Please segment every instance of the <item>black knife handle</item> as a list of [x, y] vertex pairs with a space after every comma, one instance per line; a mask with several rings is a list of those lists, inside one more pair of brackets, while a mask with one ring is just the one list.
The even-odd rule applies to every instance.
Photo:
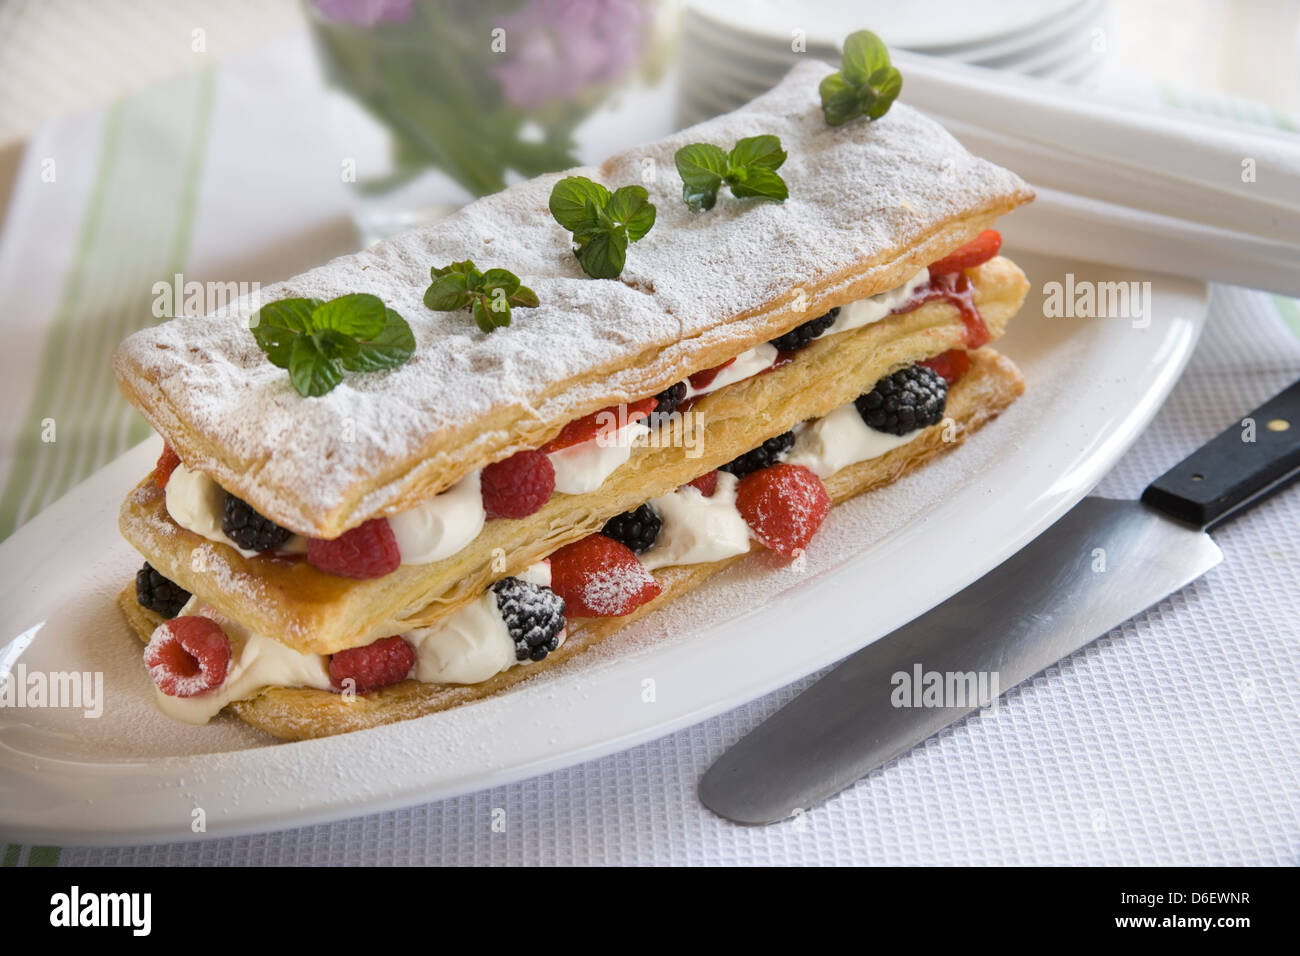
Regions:
[[1205, 529], [1278, 490], [1300, 476], [1300, 382], [1296, 382], [1184, 459], [1147, 487], [1142, 502], [1178, 519]]

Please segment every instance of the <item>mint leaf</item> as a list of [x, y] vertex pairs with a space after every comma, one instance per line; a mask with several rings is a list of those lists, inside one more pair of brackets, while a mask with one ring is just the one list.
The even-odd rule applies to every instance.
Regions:
[[288, 369], [293, 342], [297, 336], [311, 330], [311, 313], [322, 304], [320, 300], [305, 298], [289, 298], [266, 304], [251, 318], [250, 327], [259, 346], [276, 367]]
[[438, 277], [425, 291], [424, 302], [429, 309], [435, 311], [458, 311], [467, 307], [470, 303], [472, 298], [468, 290], [468, 279], [463, 273], [447, 273]]
[[652, 227], [656, 218], [656, 207], [649, 202], [647, 189], [638, 185], [628, 185], [620, 188], [614, 192], [609, 203], [604, 211], [606, 216], [615, 223], [624, 227], [627, 239], [634, 242], [642, 238]]
[[354, 339], [372, 337], [382, 329], [385, 319], [385, 306], [381, 299], [371, 294], [351, 294], [338, 297], [317, 307], [311, 315], [312, 325], [318, 329], [332, 329]]
[[628, 241], [627, 236], [619, 232], [607, 232], [595, 236], [577, 250], [576, 254], [580, 264], [586, 274], [593, 278], [617, 278], [624, 266]]
[[902, 79], [898, 70], [891, 65], [887, 48], [879, 37], [869, 31], [857, 31], [846, 38], [840, 71], [824, 78], [818, 86], [826, 123], [835, 127], [863, 115], [875, 121], [886, 114], [901, 91]]
[[262, 307], [250, 323], [256, 342], [275, 366], [287, 369], [295, 389], [306, 398], [325, 394], [341, 382], [343, 371], [373, 371], [396, 366], [408, 360], [414, 352], [415, 342], [411, 328], [398, 313], [386, 307], [378, 297], [367, 294], [349, 294], [327, 301], [303, 298], [279, 300]]
[[676, 164], [683, 181], [683, 200], [694, 213], [710, 209], [715, 205], [718, 188], [725, 182], [736, 198], [759, 198], [781, 202], [788, 197], [788, 189], [783, 179], [775, 172], [788, 158], [777, 137], [768, 133], [740, 139], [728, 154], [713, 144], [690, 144], [678, 150], [675, 157]]
[[609, 189], [584, 177], [567, 177], [556, 183], [550, 196], [549, 208], [556, 221], [567, 230], [575, 233], [585, 226], [589, 226], [593, 218], [592, 212], [603, 209], [611, 199]]
[[300, 335], [293, 343], [289, 364], [290, 378], [296, 390], [304, 397], [313, 397], [323, 395], [331, 390], [341, 382], [342, 374], [332, 359], [323, 354], [312, 337], [308, 335]]
[[476, 323], [481, 330], [488, 333], [492, 332], [495, 328], [509, 326], [511, 319], [511, 311], [507, 300], [503, 296], [494, 302], [486, 298], [476, 298], [472, 307], [472, 313]]
[[785, 161], [788, 155], [782, 148], [778, 137], [769, 133], [739, 140], [727, 157], [729, 167], [759, 167], [776, 171]]
[[751, 167], [746, 170], [744, 179], [731, 184], [732, 195], [741, 198], [761, 198], [780, 202], [788, 198], [788, 188], [783, 179], [772, 170], [761, 167]]
[[386, 309], [383, 327], [377, 334], [364, 341], [358, 342], [357, 352], [341, 362], [346, 370], [358, 372], [376, 371], [397, 366], [408, 360], [415, 350], [415, 339], [409, 324], [394, 310]]
[[870, 31], [863, 30], [852, 33], [845, 39], [841, 68], [844, 78], [849, 85], [856, 87], [866, 85], [877, 71], [890, 65], [890, 59], [887, 47], [877, 35]]
[[515, 274], [505, 269], [494, 268], [481, 273], [470, 260], [466, 260], [443, 267], [430, 269], [434, 281], [425, 292], [424, 301], [427, 307], [435, 311], [470, 311], [479, 327], [485, 332], [510, 325], [512, 315], [511, 306], [534, 308], [540, 303], [534, 291], [524, 286]]
[[729, 167], [728, 156], [722, 149], [712, 144], [696, 143], [680, 148], [675, 155], [675, 164], [683, 182], [683, 199], [693, 212], [710, 209], [715, 205], [717, 192]]
[[569, 230], [576, 246], [574, 253], [585, 273], [594, 278], [616, 278], [624, 268], [628, 244], [644, 237], [654, 225], [657, 213], [644, 187], [635, 185], [621, 187], [612, 194], [604, 187], [583, 177], [568, 177], [557, 182], [553, 188], [549, 203], [552, 214], [559, 224]]

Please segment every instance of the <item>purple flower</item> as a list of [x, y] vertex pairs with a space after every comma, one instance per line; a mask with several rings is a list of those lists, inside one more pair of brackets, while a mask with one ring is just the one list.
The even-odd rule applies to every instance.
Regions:
[[506, 62], [494, 70], [507, 101], [528, 111], [555, 100], [570, 100], [587, 86], [616, 80], [634, 62], [642, 46], [642, 29], [649, 15], [639, 0], [529, 0], [521, 10], [497, 22], [505, 30]]
[[413, 0], [313, 0], [317, 10], [326, 18], [332, 21], [366, 27], [371, 27], [378, 23], [406, 22], [411, 17]]

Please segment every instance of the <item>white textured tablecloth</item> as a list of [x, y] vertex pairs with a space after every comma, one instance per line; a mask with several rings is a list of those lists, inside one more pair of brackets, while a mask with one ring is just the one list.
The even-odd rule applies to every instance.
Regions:
[[[697, 778], [725, 748], [812, 682], [815, 676], [707, 722], [623, 753], [524, 782], [418, 808], [257, 837], [135, 848], [5, 847], [3, 864], [558, 864], [1057, 863], [1300, 863], [1300, 550], [1300, 487], [1273, 498], [1215, 532], [1226, 560], [1202, 580], [1010, 694], [1001, 706], [945, 732], [831, 802], [787, 823], [763, 829], [741, 828], [712, 816], [694, 799]], [[130, 195], [117, 179], [91, 185], [101, 126], [121, 126], [123, 150], [138, 127], [155, 154], [172, 134], [176, 153], [208, 150], [200, 186], [172, 185], [196, 210], [187, 249], [173, 250], [170, 230], [155, 242], [155, 258], [137, 264], [139, 293], [123, 307], [134, 322], [148, 306], [148, 282], [184, 259], [197, 278], [246, 274], [229, 264], [254, 255], [246, 240], [264, 233], [280, 243], [341, 210], [327, 186], [336, 164], [327, 155], [313, 187], [294, 164], [294, 141], [309, 142], [304, 109], [288, 112], [267, 155], [284, 157], [254, 184], [261, 197], [285, 193], [280, 206], [249, 204], [236, 236], [227, 229], [231, 198], [249, 190], [236, 150], [222, 149], [224, 129], [246, 129], [274, 77], [256, 67], [265, 57], [218, 73], [211, 104], [202, 84], [177, 85], [101, 117], [47, 131], [27, 167], [36, 173], [43, 155], [60, 156], [60, 186], [27, 183], [8, 225], [0, 291], [22, 306], [4, 320], [18, 344], [0, 361], [7, 404], [28, 410], [4, 428], [0, 460], [11, 473], [2, 515], [10, 526], [29, 517], [79, 473], [71, 466], [23, 475], [20, 436], [35, 431], [45, 408], [35, 356], [59, 359], [60, 329], [102, 327], [99, 302], [116, 303], [107, 286], [101, 298], [77, 297], [29, 277], [64, 271], [87, 198], [103, 194], [119, 225], [101, 241], [107, 251], [150, 248], [140, 237], [159, 214], [115, 196]], [[1207, 331], [1186, 375], [1154, 424], [1098, 490], [1113, 496], [1136, 496], [1148, 481], [1300, 375], [1300, 313], [1295, 302], [1241, 289], [1215, 288]], [[117, 446], [107, 442], [71, 408], [61, 414], [59, 451], [90, 470], [133, 440], [124, 424]], [[186, 95], [213, 114], [211, 137], [160, 125]], [[492, 828], [497, 809], [505, 810], [505, 831]], [[81, 389], [77, 400], [88, 404], [100, 392]], [[111, 381], [96, 385], [110, 401]], [[30, 243], [25, 223], [44, 241]]]

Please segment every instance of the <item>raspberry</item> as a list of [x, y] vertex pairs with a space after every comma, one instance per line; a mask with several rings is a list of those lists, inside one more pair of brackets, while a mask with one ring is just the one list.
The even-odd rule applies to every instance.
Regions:
[[914, 365], [896, 371], [878, 381], [872, 390], [856, 398], [855, 405], [864, 422], [872, 429], [900, 436], [942, 421], [946, 405], [947, 383], [940, 373], [929, 367]]
[[924, 361], [919, 364], [938, 373], [948, 385], [952, 385], [968, 371], [970, 366], [969, 353], [964, 349], [957, 348], [947, 351]]
[[366, 693], [404, 680], [415, 664], [415, 651], [401, 636], [396, 635], [377, 640], [366, 646], [343, 650], [332, 655], [329, 662], [330, 681], [340, 690], [345, 688], [344, 681], [351, 679], [354, 683], [353, 690], [358, 693]]
[[270, 551], [282, 546], [291, 538], [292, 532], [261, 515], [246, 502], [232, 494], [227, 493], [223, 509], [222, 530], [226, 537], [245, 550], [260, 552]]
[[775, 339], [769, 342], [781, 352], [795, 352], [801, 350], [811, 344], [813, 340], [823, 334], [834, 323], [840, 312], [840, 307], [834, 307], [826, 314], [802, 324]]
[[769, 548], [785, 556], [794, 556], [807, 545], [821, 525], [829, 511], [830, 499], [822, 482], [813, 472], [801, 465], [779, 464], [754, 473], [740, 481], [737, 491], [737, 508], [760, 542]]
[[548, 456], [540, 450], [527, 450], [519, 452], [504, 460], [487, 466], [482, 471], [480, 481], [483, 504], [488, 517], [523, 518], [536, 512], [549, 500], [554, 491], [555, 479], [554, 467]]
[[659, 515], [649, 503], [644, 503], [633, 510], [615, 516], [607, 521], [603, 527], [601, 533], [623, 544], [636, 553], [641, 553], [652, 548], [662, 527], [662, 520]]
[[382, 517], [368, 521], [333, 540], [313, 539], [308, 540], [307, 560], [311, 565], [330, 574], [356, 579], [368, 579], [381, 577], [397, 569], [401, 562], [400, 552], [388, 521]]
[[756, 448], [743, 454], [730, 462], [720, 466], [721, 470], [727, 471], [740, 478], [764, 468], [772, 466], [794, 447], [795, 440], [792, 430], [768, 439]]
[[155, 484], [161, 489], [165, 489], [168, 481], [172, 473], [181, 462], [178, 456], [169, 444], [165, 442], [163, 450], [156, 464], [153, 477]]
[[542, 446], [541, 451], [549, 453], [594, 439], [604, 432], [612, 433], [617, 427], [620, 420], [630, 423], [646, 417], [654, 411], [658, 403], [656, 396], [625, 405], [625, 418], [620, 419], [620, 405], [614, 405], [568, 423], [554, 439]]
[[602, 534], [593, 534], [551, 554], [552, 589], [563, 598], [568, 615], [580, 617], [615, 617], [625, 615], [660, 594], [661, 588], [650, 573], [626, 546]]
[[995, 230], [988, 229], [982, 232], [973, 240], [955, 250], [945, 257], [929, 266], [929, 272], [931, 276], [957, 272], [982, 264], [998, 254], [1001, 244], [1001, 235]]
[[226, 678], [231, 660], [231, 649], [228, 637], [216, 622], [204, 616], [189, 615], [168, 620], [155, 629], [144, 651], [143, 659], [152, 679], [161, 692], [169, 696], [186, 698], [195, 696], [220, 686]]
[[166, 618], [174, 618], [191, 598], [192, 594], [161, 574], [147, 562], [136, 574], [136, 589], [137, 601], [142, 607], [155, 612]]
[[517, 660], [540, 661], [559, 647], [566, 623], [564, 615], [566, 604], [551, 588], [508, 576], [492, 585], [498, 610], [515, 645]]
[[716, 490], [718, 481], [718, 471], [714, 470], [703, 475], [689, 482], [688, 485], [697, 488], [706, 498], [712, 497]]

